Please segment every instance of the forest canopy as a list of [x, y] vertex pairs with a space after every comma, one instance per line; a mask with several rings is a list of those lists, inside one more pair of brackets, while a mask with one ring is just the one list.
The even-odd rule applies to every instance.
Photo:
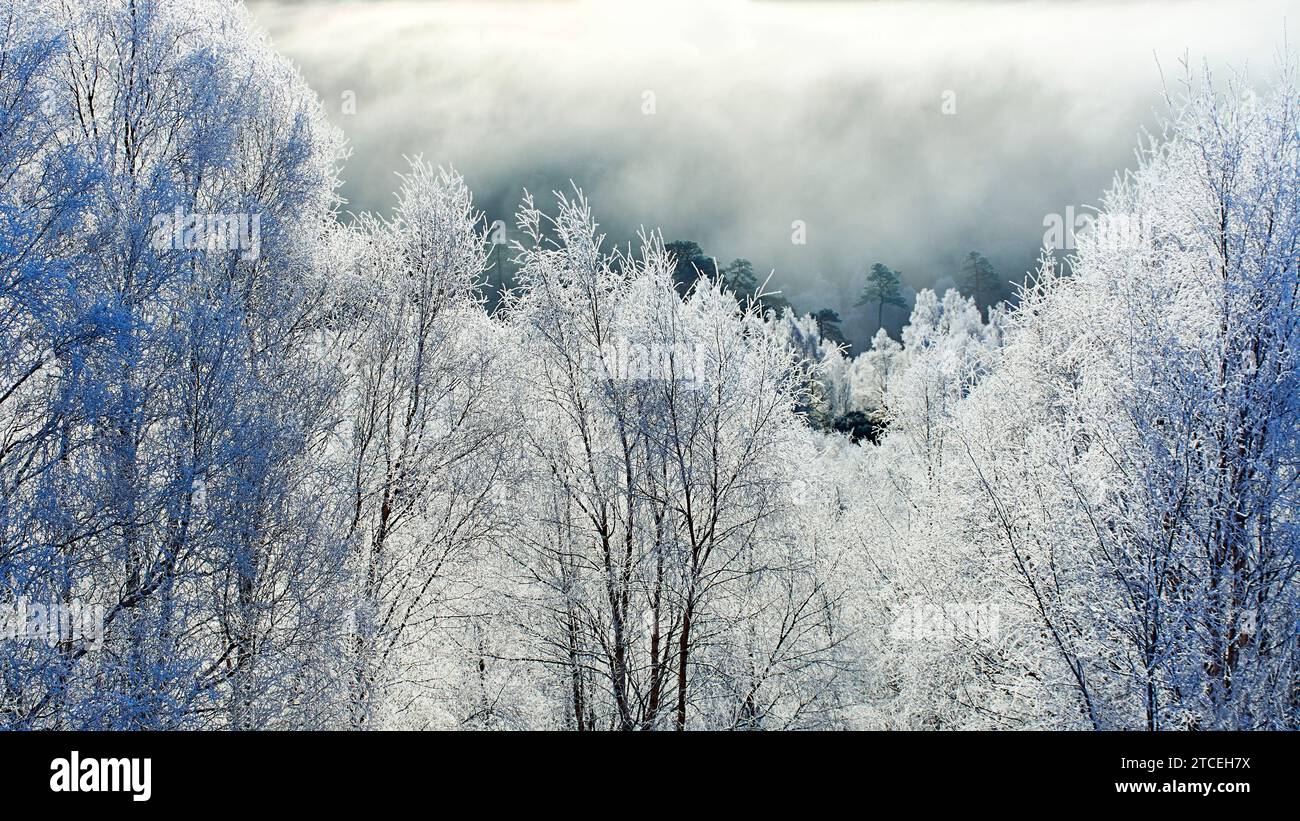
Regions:
[[[1269, 92], [1188, 72], [1164, 128], [1105, 196], [1096, 223], [1065, 259], [1048, 254], [1010, 306], [985, 257], [969, 254], [963, 292], [918, 291], [899, 340], [880, 329], [867, 349], [846, 354], [834, 310], [803, 314], [769, 294], [745, 259], [723, 265], [651, 231], [624, 249], [607, 244], [581, 191], [521, 200], [509, 253], [513, 281], [488, 308], [485, 284], [500, 252], [460, 175], [417, 158], [403, 171], [391, 213], [340, 218], [346, 144], [293, 66], [276, 54], [240, 4], [207, 0], [0, 1], [0, 624], [0, 727], [19, 729], [826, 729], [839, 728], [1296, 729], [1300, 719], [1297, 480], [1300, 355], [1300, 126], [1294, 68], [1283, 64]], [[863, 301], [879, 315], [901, 302], [897, 273], [878, 263]]]

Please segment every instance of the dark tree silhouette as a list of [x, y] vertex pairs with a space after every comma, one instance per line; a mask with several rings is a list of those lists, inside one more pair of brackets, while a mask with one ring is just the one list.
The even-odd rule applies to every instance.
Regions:
[[841, 325], [842, 321], [837, 312], [827, 307], [818, 311], [814, 316], [820, 336], [846, 348], [851, 346], [843, 333]]
[[886, 304], [906, 309], [907, 303], [903, 297], [899, 274], [880, 263], [875, 263], [871, 268], [862, 294], [855, 304], [859, 306], [876, 304], [878, 308], [877, 327], [883, 327], [883, 310]]
[[716, 278], [718, 271], [716, 260], [706, 254], [696, 242], [685, 240], [680, 240], [665, 244], [665, 249], [673, 258], [675, 264], [674, 281], [678, 292], [685, 295], [701, 276]]
[[987, 319], [987, 307], [997, 301], [1002, 285], [996, 271], [987, 258], [975, 251], [971, 251], [964, 262], [962, 270], [962, 286], [965, 293], [973, 298], [983, 317]]

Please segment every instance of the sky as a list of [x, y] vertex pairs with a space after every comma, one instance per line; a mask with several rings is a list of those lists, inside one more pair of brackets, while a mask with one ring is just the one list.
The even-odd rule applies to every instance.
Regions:
[[[1157, 129], [1167, 90], [1177, 95], [1185, 55], [1220, 72], [1235, 68], [1259, 85], [1273, 73], [1300, 0], [1112, 2], [1101, 0], [846, 0], [839, 2], [729, 0], [246, 0], [280, 52], [296, 63], [352, 146], [343, 192], [350, 211], [387, 210], [407, 155], [453, 167], [466, 177], [479, 208], [508, 224], [525, 187], [547, 203], [553, 190], [583, 189], [611, 242], [627, 243], [641, 227], [661, 230], [666, 240], [692, 239], [722, 263], [742, 256], [805, 312], [828, 306], [842, 313], [851, 339], [861, 345], [874, 329], [874, 311], [853, 307], [869, 266], [878, 261], [900, 271], [909, 287], [949, 287], [971, 249], [984, 253], [1007, 279], [1020, 279], [1035, 263], [1048, 215], [1095, 206], [1118, 172], [1132, 166], [1142, 129]], [[885, 325], [900, 325], [906, 312], [897, 312]]]

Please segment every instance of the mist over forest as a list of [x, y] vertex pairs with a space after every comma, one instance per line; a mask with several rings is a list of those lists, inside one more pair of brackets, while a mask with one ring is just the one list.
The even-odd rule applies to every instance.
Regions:
[[[354, 148], [343, 190], [352, 210], [382, 211], [392, 205], [392, 175], [414, 154], [461, 172], [490, 220], [512, 221], [524, 187], [540, 195], [578, 185], [589, 195], [612, 242], [633, 241], [640, 226], [662, 229], [666, 241], [693, 241], [722, 265], [744, 257], [802, 310], [835, 309], [859, 350], [875, 331], [875, 313], [855, 305], [872, 263], [900, 271], [909, 290], [957, 285], [969, 251], [986, 255], [1004, 281], [1019, 281], [1035, 266], [1047, 216], [1096, 206], [1115, 173], [1132, 166], [1138, 136], [1165, 112], [1161, 72], [1174, 73], [1185, 53], [1216, 66], [1268, 68], [1278, 50], [1283, 21], [1298, 10], [1291, 2], [837, 2], [511, 2], [251, 0], [250, 8], [284, 55], [296, 62]], [[885, 323], [896, 336], [909, 311], [889, 307]], [[806, 245], [790, 242], [795, 219], [807, 224]], [[342, 114], [343, 94], [355, 93], [355, 114]], [[642, 113], [646, 91], [654, 93], [654, 115]], [[945, 91], [954, 93], [952, 114], [944, 114]]]

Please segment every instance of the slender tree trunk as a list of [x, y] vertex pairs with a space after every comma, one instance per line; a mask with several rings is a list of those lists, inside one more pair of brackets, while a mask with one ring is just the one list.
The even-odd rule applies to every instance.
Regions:
[[687, 670], [690, 634], [691, 630], [694, 606], [694, 594], [692, 590], [688, 595], [683, 614], [682, 629], [679, 640], [678, 654], [677, 699], [676, 722], [675, 729], [680, 731], [685, 729], [686, 719], [687, 693]]

